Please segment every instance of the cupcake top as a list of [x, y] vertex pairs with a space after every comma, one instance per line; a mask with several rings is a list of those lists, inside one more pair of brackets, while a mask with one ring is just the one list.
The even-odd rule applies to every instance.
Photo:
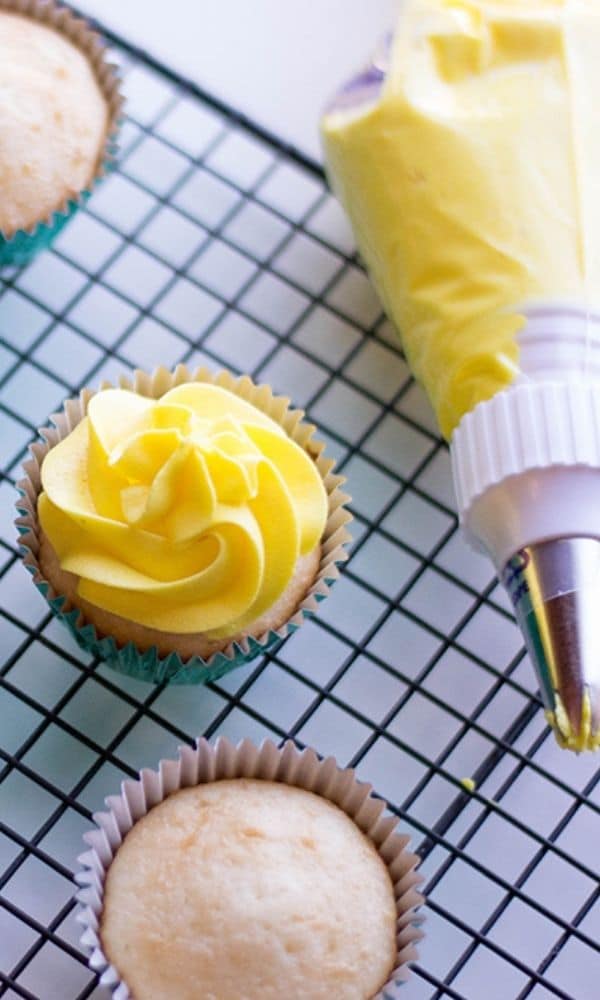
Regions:
[[109, 116], [108, 106], [89, 61], [82, 51], [56, 30], [28, 17], [0, 10], [0, 232], [9, 239], [17, 230], [28, 229], [37, 222], [45, 220], [69, 199], [76, 197], [91, 184], [103, 151]]
[[268, 781], [235, 778], [180, 790], [149, 811], [129, 832], [111, 864], [106, 877], [100, 932], [104, 952], [137, 1000], [195, 1000], [199, 995], [217, 1000], [279, 1000], [283, 997], [319, 1000], [369, 1000], [388, 980], [396, 959], [396, 908], [390, 875], [372, 843], [344, 812], [327, 800], [302, 789]]
[[312, 459], [277, 423], [252, 404], [218, 385], [191, 381], [171, 389], [157, 401], [128, 390], [105, 389], [91, 398], [86, 416], [71, 433], [48, 452], [41, 467], [42, 492], [37, 503], [40, 526], [56, 552], [62, 569], [78, 577], [77, 595], [93, 605], [147, 627], [170, 633], [208, 633], [214, 638], [236, 634], [255, 621], [281, 597], [292, 577], [299, 557], [315, 550], [325, 529], [328, 502], [324, 484]]

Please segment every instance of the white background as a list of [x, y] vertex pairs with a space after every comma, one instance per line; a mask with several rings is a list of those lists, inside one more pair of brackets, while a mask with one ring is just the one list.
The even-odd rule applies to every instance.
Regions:
[[321, 107], [338, 86], [365, 62], [370, 51], [392, 25], [398, 0], [168, 0], [82, 0], [77, 7], [159, 58], [218, 97], [314, 158], [320, 158], [317, 123]]

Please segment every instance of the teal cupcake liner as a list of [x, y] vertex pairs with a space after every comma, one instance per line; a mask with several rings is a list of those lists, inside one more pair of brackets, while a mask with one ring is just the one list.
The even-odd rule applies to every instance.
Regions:
[[[204, 684], [222, 677], [236, 667], [246, 664], [275, 647], [285, 637], [279, 632], [270, 630], [265, 638], [259, 639], [249, 636], [243, 645], [237, 642], [231, 644], [231, 652], [217, 652], [208, 659], [197, 656], [185, 660], [175, 652], [161, 658], [155, 646], [143, 652], [132, 642], [120, 647], [113, 637], [100, 635], [93, 624], [81, 624], [82, 614], [78, 609], [64, 610], [66, 601], [65, 596], [51, 597], [52, 586], [43, 579], [36, 579], [36, 568], [25, 561], [26, 568], [33, 575], [35, 585], [55, 615], [67, 628], [81, 649], [102, 660], [120, 673], [151, 683]], [[286, 626], [285, 635], [290, 634], [297, 630], [300, 624], [291, 622]], [[307, 609], [300, 609], [303, 620], [313, 616], [314, 612]], [[22, 555], [26, 556], [27, 547], [22, 541], [20, 547]], [[316, 602], [322, 601], [326, 595], [320, 594], [315, 597]], [[330, 578], [325, 581], [330, 588], [334, 580]]]
[[65, 211], [54, 213], [51, 221], [38, 224], [32, 231], [18, 230], [9, 240], [0, 233], [0, 267], [9, 266], [21, 266], [27, 263], [40, 251], [47, 248], [88, 197], [90, 192], [84, 192], [77, 201], [70, 201]]
[[[374, 794], [371, 785], [358, 780], [354, 769], [342, 769], [333, 756], [321, 760], [312, 748], [301, 750], [288, 740], [280, 748], [268, 739], [257, 745], [246, 739], [236, 745], [220, 736], [214, 743], [199, 738], [194, 746], [180, 746], [177, 759], [162, 759], [155, 770], [144, 768], [137, 779], [125, 779], [117, 793], [106, 799], [106, 811], [94, 814], [94, 828], [83, 836], [87, 849], [78, 858], [80, 869], [74, 878], [79, 887], [76, 898], [80, 905], [77, 920], [82, 929], [80, 941], [91, 969], [98, 975], [100, 984], [109, 990], [114, 1000], [130, 1000], [130, 990], [103, 951], [101, 926], [106, 876], [119, 847], [132, 828], [154, 807], [181, 789], [227, 779], [241, 778], [280, 783], [303, 789], [331, 802], [345, 813], [371, 842], [387, 868], [393, 888], [396, 907], [396, 957], [388, 980], [372, 1000], [394, 1000], [410, 976], [410, 967], [418, 958], [417, 946], [423, 937], [422, 931], [424, 898], [420, 890], [423, 880], [417, 869], [420, 859], [409, 850], [410, 837], [398, 829], [398, 819], [387, 812], [385, 801]], [[280, 994], [286, 996], [286, 984], [282, 982]]]
[[87, 201], [98, 184], [114, 167], [117, 150], [117, 136], [123, 99], [119, 91], [120, 82], [116, 67], [105, 60], [105, 44], [99, 35], [90, 28], [86, 21], [76, 16], [67, 8], [59, 6], [52, 0], [0, 0], [0, 10], [17, 14], [39, 21], [64, 35], [88, 57], [106, 100], [109, 111], [109, 120], [103, 154], [99, 161], [96, 173], [89, 187], [81, 191], [76, 198], [69, 199], [52, 212], [48, 218], [41, 220], [29, 229], [20, 229], [9, 237], [4, 236], [0, 230], [0, 267], [24, 266], [40, 251], [48, 247], [64, 227]]
[[66, 400], [62, 413], [51, 415], [50, 425], [40, 430], [41, 440], [30, 446], [31, 457], [24, 465], [25, 477], [17, 485], [20, 497], [17, 501], [19, 545], [24, 564], [54, 614], [68, 629], [81, 649], [105, 662], [116, 671], [149, 683], [202, 684], [216, 679], [272, 649], [313, 615], [339, 575], [339, 564], [347, 558], [345, 547], [350, 538], [346, 525], [352, 518], [345, 505], [350, 499], [340, 488], [345, 479], [333, 473], [333, 462], [324, 456], [322, 443], [313, 440], [314, 427], [302, 421], [303, 411], [289, 409], [289, 400], [274, 396], [269, 386], [255, 386], [246, 375], [237, 379], [227, 371], [214, 374], [203, 368], [191, 373], [181, 364], [173, 373], [161, 367], [151, 374], [136, 371], [133, 380], [121, 378], [120, 387], [157, 399], [174, 385], [194, 381], [217, 384], [241, 396], [275, 419], [292, 438], [312, 456], [322, 477], [329, 499], [329, 514], [321, 545], [321, 561], [313, 583], [293, 615], [279, 629], [233, 641], [223, 650], [214, 653], [209, 657], [193, 656], [187, 659], [175, 652], [161, 656], [156, 647], [142, 651], [133, 641], [120, 645], [113, 636], [101, 634], [93, 623], [86, 620], [85, 614], [62, 595], [42, 575], [38, 561], [39, 541], [37, 514], [37, 499], [41, 489], [41, 465], [48, 451], [71, 432], [84, 416], [93, 393], [85, 389], [77, 399]]

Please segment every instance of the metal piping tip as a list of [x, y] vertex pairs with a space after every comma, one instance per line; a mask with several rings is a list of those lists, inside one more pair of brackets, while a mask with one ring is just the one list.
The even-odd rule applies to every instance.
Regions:
[[534, 544], [518, 552], [505, 566], [501, 578], [509, 594], [539, 680], [547, 718], [560, 745], [575, 751], [594, 750], [600, 748], [600, 538], [565, 538]]

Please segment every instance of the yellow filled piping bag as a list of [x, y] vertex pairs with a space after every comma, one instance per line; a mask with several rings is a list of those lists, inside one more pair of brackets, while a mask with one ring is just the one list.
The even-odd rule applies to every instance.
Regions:
[[600, 630], [596, 628], [594, 609], [600, 607], [600, 101], [600, 5], [588, 0], [404, 0], [388, 51], [340, 92], [323, 116], [322, 135], [329, 178], [352, 222], [359, 249], [390, 318], [398, 328], [412, 370], [427, 391], [443, 434], [449, 438], [459, 513], [468, 537], [491, 556], [511, 598], [536, 668], [547, 713], [561, 744], [578, 750], [600, 745]]

